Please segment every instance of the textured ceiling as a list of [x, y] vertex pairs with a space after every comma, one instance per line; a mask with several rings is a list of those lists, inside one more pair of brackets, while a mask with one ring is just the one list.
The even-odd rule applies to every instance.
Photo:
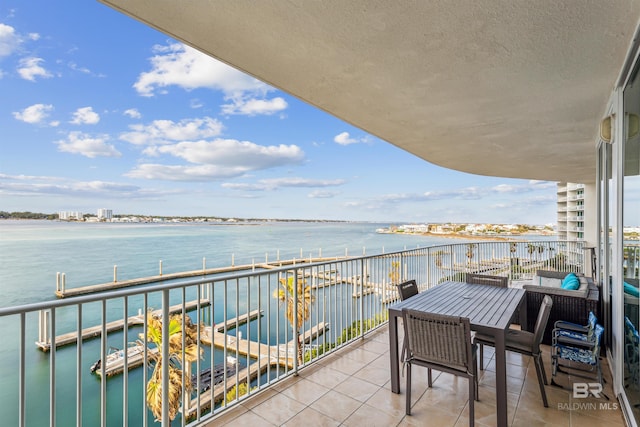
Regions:
[[557, 181], [592, 182], [595, 178], [597, 133], [640, 18], [640, 2], [588, 0], [567, 2], [507, 0], [446, 1], [302, 0], [279, 1], [147, 0], [99, 0], [104, 3], [417, 156], [437, 165], [476, 174]]

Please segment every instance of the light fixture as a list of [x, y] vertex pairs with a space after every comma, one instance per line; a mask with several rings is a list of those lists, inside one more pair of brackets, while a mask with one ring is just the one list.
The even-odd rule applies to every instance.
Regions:
[[615, 118], [615, 113], [606, 117], [601, 121], [600, 126], [600, 139], [607, 143], [611, 143], [612, 127], [612, 119]]
[[[628, 140], [634, 137], [639, 133], [640, 129], [640, 118], [637, 114], [629, 113], [625, 113], [625, 121], [627, 124], [627, 140]], [[603, 141], [607, 143], [611, 143], [612, 135], [612, 130], [615, 117], [615, 114], [611, 114], [603, 119], [600, 124], [600, 137]]]

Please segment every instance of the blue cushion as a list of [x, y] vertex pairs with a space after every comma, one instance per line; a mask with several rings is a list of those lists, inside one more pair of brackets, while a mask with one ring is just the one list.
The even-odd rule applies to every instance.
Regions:
[[563, 280], [561, 286], [562, 289], [573, 290], [577, 290], [580, 286], [580, 282], [577, 276], [573, 273], [569, 273]]
[[636, 297], [640, 297], [640, 290], [636, 287], [626, 282], [624, 282], [624, 292], [628, 294]]

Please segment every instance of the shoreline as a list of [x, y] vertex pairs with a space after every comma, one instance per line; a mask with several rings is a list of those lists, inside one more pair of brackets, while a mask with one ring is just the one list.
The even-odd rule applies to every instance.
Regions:
[[[443, 238], [453, 239], [480, 240], [489, 240], [514, 241], [527, 240], [521, 236], [508, 236], [510, 237], [495, 235], [471, 235], [455, 233], [436, 233], [424, 232], [418, 233], [396, 232], [389, 232], [387, 233], [379, 233], [381, 234], [412, 235], [419, 236], [423, 236]], [[544, 234], [531, 234], [538, 236], [547, 236]], [[557, 236], [555, 235], [548, 235], [551, 236]]]

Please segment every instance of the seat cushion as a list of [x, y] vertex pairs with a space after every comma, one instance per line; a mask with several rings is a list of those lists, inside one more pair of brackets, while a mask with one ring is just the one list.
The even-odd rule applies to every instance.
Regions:
[[[507, 350], [522, 353], [530, 354], [532, 350], [534, 335], [530, 332], [513, 329], [508, 329], [506, 337], [505, 346]], [[480, 344], [485, 344], [495, 346], [495, 341], [493, 336], [477, 333], [475, 336], [475, 343]]]

